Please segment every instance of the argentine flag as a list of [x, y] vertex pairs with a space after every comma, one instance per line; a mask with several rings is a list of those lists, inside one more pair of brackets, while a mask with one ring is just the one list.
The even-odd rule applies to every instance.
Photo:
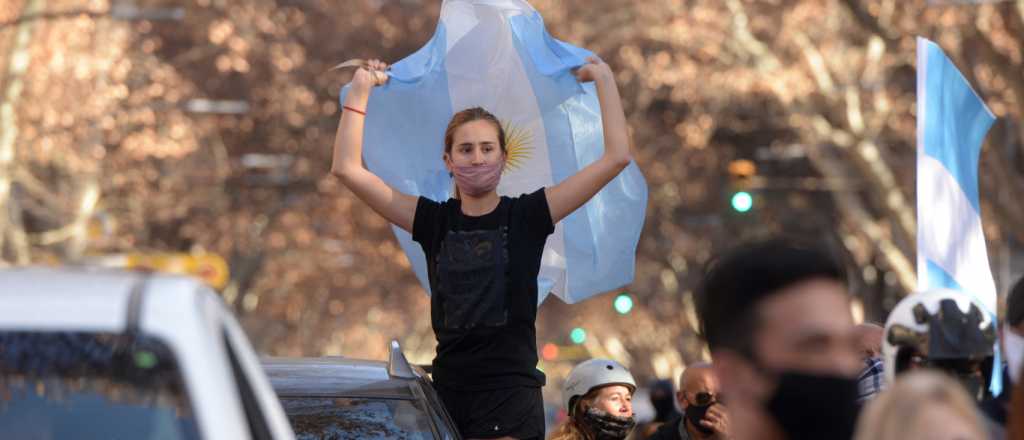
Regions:
[[[935, 43], [919, 37], [917, 43], [918, 70], [917, 75], [917, 213], [918, 223], [917, 248], [918, 291], [947, 287], [976, 297], [996, 322], [997, 292], [990, 268], [980, 213], [978, 181], [979, 158], [984, 137], [996, 119], [961, 73]], [[993, 374], [993, 392], [1000, 388], [1001, 374]], [[996, 367], [999, 365], [998, 343], [996, 349]]]
[[[506, 127], [508, 162], [497, 193], [516, 197], [562, 181], [603, 155], [603, 139], [600, 109], [593, 84], [580, 84], [572, 73], [592, 53], [553, 38], [546, 32], [541, 15], [524, 0], [444, 0], [436, 32], [424, 47], [391, 66], [389, 83], [372, 91], [365, 123], [363, 155], [367, 168], [399, 191], [442, 201], [452, 196], [453, 183], [442, 161], [444, 131], [453, 113], [477, 105], [495, 114]], [[551, 292], [570, 303], [629, 284], [634, 278], [635, 252], [645, 215], [647, 188], [641, 172], [634, 162], [582, 207], [561, 221], [547, 241], [538, 281], [540, 302]], [[392, 227], [423, 287], [428, 285], [424, 253], [407, 232]]]

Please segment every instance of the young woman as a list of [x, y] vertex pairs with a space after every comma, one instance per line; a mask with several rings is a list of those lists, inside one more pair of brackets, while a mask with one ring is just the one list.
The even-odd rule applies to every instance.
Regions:
[[390, 222], [411, 233], [426, 254], [431, 296], [431, 319], [438, 343], [432, 379], [464, 438], [541, 438], [545, 429], [541, 393], [546, 378], [537, 368], [535, 325], [538, 298], [537, 281], [544, 246], [556, 223], [584, 204], [631, 162], [624, 114], [612, 72], [602, 60], [593, 57], [575, 72], [578, 80], [595, 82], [602, 115], [605, 144], [604, 156], [558, 184], [516, 197], [501, 197], [495, 192], [507, 157], [504, 132], [497, 118], [479, 107], [456, 112], [445, 133], [443, 159], [455, 182], [455, 198], [440, 202], [404, 194], [386, 184], [362, 165], [363, 124], [371, 89], [387, 82], [386, 65], [375, 59], [356, 71], [346, 98], [334, 146], [333, 173], [364, 202]]
[[605, 359], [592, 359], [575, 366], [565, 381], [564, 398], [569, 418], [556, 428], [549, 440], [621, 440], [626, 438], [635, 426], [632, 408], [632, 395], [636, 388], [635, 380], [629, 371], [619, 363]]

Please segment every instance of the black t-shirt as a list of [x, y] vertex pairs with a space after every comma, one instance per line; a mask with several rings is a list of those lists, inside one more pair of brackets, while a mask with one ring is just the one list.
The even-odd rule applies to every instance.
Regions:
[[[437, 353], [433, 363], [433, 379], [439, 386], [464, 390], [489, 390], [520, 386], [539, 387], [544, 385], [545, 377], [536, 367], [538, 361], [535, 325], [538, 299], [537, 282], [545, 241], [554, 230], [544, 188], [535, 192], [512, 198], [502, 196], [497, 209], [478, 218], [462, 214], [460, 200], [452, 199], [439, 203], [422, 197], [418, 199], [413, 228], [413, 239], [421, 245], [426, 256], [431, 292], [431, 311], [432, 325], [438, 341]], [[438, 256], [449, 232], [473, 233], [500, 230], [505, 223], [508, 229], [498, 235], [504, 236], [507, 265], [501, 284], [505, 286], [504, 318], [484, 326], [455, 328], [446, 321], [445, 312], [439, 293]], [[464, 315], [475, 316], [473, 311], [459, 311]]]

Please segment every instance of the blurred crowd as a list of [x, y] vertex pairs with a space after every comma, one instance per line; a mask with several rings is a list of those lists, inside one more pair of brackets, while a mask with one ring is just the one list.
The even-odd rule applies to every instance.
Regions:
[[638, 391], [637, 382], [625, 367], [610, 359], [592, 359], [576, 366], [564, 383], [564, 403], [568, 416], [548, 439], [633, 439], [637, 440], [698, 439], [934, 439], [939, 440], [1024, 439], [1024, 387], [1018, 387], [1024, 352], [1024, 279], [1018, 281], [1005, 295], [1005, 311], [1001, 320], [969, 292], [941, 289], [912, 293], [895, 306], [883, 324], [853, 322], [846, 276], [847, 269], [826, 251], [779, 239], [741, 245], [711, 262], [695, 295], [702, 334], [710, 349], [711, 361], [688, 365], [674, 387], [671, 381], [655, 381], [641, 393], [655, 410], [653, 420], [637, 425], [634, 412], [633, 394]]

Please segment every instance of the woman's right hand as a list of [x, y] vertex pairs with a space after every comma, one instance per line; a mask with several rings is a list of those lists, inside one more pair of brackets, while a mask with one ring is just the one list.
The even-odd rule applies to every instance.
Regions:
[[365, 87], [367, 89], [385, 84], [388, 81], [389, 77], [386, 71], [389, 66], [385, 63], [377, 59], [373, 59], [368, 61], [366, 66], [359, 67], [353, 77], [352, 82], [353, 86]]

